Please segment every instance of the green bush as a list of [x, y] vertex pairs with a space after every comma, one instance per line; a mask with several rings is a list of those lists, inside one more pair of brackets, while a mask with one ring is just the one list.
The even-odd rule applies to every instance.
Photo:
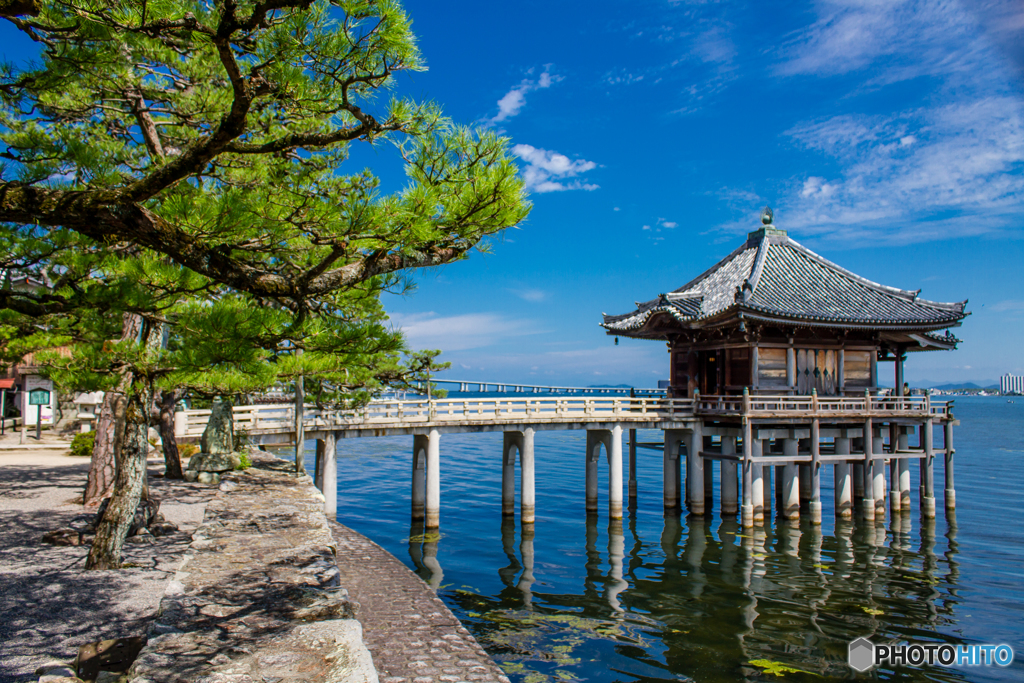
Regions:
[[243, 470], [248, 468], [252, 466], [252, 461], [250, 455], [246, 450], [241, 450], [243, 451], [238, 452], [240, 463], [236, 470]]
[[191, 443], [178, 444], [179, 457], [183, 460], [189, 458], [198, 453], [200, 449], [199, 445]]
[[80, 433], [76, 434], [72, 440], [70, 447], [70, 452], [72, 456], [87, 457], [91, 457], [94, 447], [96, 434], [93, 430], [88, 432]]

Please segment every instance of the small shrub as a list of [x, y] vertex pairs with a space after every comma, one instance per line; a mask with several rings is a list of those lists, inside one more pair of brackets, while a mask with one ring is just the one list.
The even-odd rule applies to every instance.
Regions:
[[238, 467], [236, 467], [236, 470], [242, 470], [247, 469], [252, 466], [252, 461], [250, 455], [247, 450], [243, 450], [238, 453], [240, 462]]
[[193, 443], [186, 443], [178, 445], [179, 457], [182, 459], [187, 459], [198, 453], [200, 449], [198, 445]]
[[72, 440], [70, 447], [71, 456], [86, 457], [91, 457], [95, 443], [96, 432], [90, 431], [76, 434]]

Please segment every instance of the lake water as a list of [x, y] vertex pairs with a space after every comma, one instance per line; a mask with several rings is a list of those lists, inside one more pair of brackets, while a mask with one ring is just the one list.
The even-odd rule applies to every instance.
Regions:
[[[953, 681], [1022, 681], [1024, 670], [1024, 399], [957, 398], [955, 412], [962, 424], [955, 429], [957, 508], [955, 519], [947, 519], [939, 498], [937, 519], [924, 525], [917, 508], [917, 465], [912, 465], [912, 513], [884, 523], [837, 523], [832, 512], [831, 466], [822, 468], [823, 527], [772, 520], [750, 532], [719, 516], [717, 487], [713, 517], [696, 520], [662, 511], [662, 452], [638, 448], [638, 500], [619, 525], [608, 523], [606, 465], [602, 457], [599, 516], [588, 518], [584, 510], [584, 431], [536, 433], [537, 520], [531, 536], [501, 514], [501, 433], [441, 436], [441, 530], [438, 536], [410, 524], [411, 436], [341, 440], [338, 467], [339, 521], [374, 539], [425, 578], [516, 683], [555, 681], [695, 681], [780, 680], [765, 667], [784, 665], [785, 680], [854, 679]], [[858, 676], [846, 665], [848, 643], [863, 635], [877, 643], [909, 640], [959, 644], [1009, 644], [1018, 655], [1010, 667], [895, 667]], [[639, 431], [638, 441], [660, 441], [661, 431]], [[937, 457], [936, 496], [942, 495], [942, 458]], [[310, 468], [313, 444], [306, 442]]]

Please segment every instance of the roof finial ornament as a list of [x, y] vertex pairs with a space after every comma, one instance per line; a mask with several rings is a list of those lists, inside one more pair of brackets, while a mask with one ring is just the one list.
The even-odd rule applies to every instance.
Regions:
[[771, 207], [766, 205], [762, 210], [760, 215], [761, 221], [763, 225], [767, 226], [772, 224], [774, 215]]

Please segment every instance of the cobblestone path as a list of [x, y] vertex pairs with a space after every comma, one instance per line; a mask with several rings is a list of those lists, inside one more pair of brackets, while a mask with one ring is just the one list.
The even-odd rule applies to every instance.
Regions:
[[428, 585], [391, 554], [362, 535], [336, 522], [329, 522], [338, 547], [337, 558], [343, 586], [349, 591], [350, 598], [359, 604], [357, 616], [363, 627], [364, 641], [372, 655], [381, 683], [457, 683], [461, 682], [510, 683], [507, 677]]

